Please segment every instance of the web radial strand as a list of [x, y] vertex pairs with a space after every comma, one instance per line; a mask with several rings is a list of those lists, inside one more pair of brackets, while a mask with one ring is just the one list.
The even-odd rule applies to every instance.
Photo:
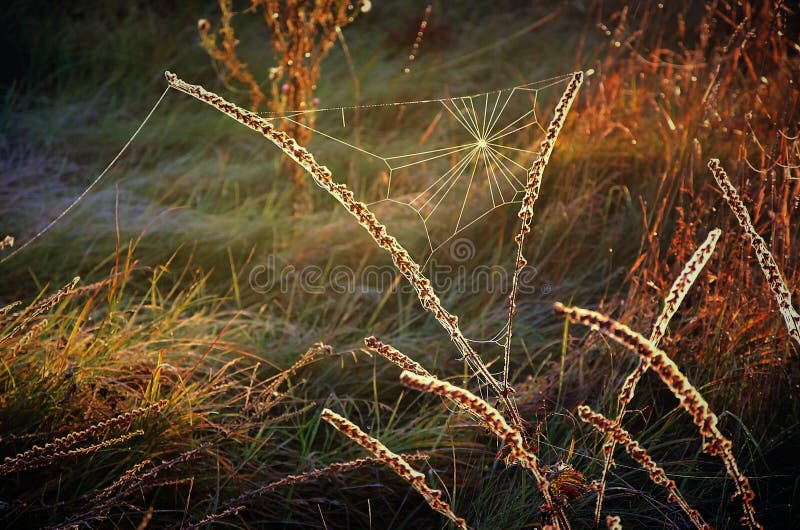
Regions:
[[[400, 215], [398, 208], [407, 207], [409, 220], [421, 224], [419, 230], [427, 240], [426, 251], [435, 252], [489, 214], [518, 200], [524, 190], [527, 168], [545, 129], [539, 118], [547, 116], [572, 74], [525, 85], [464, 96], [406, 101], [347, 107], [314, 108], [287, 112], [284, 116], [271, 115], [269, 119], [295, 124], [313, 131], [310, 150], [324, 154], [334, 173], [359, 178], [362, 185], [353, 187], [365, 203], [394, 208], [383, 221], [392, 223], [391, 215]], [[417, 256], [423, 263], [429, 256]]]

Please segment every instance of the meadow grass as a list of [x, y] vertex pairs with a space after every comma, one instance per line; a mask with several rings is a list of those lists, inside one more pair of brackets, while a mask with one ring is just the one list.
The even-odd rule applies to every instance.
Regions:
[[[521, 528], [563, 523], [541, 507], [549, 495], [573, 527], [591, 527], [597, 499], [592, 491], [569, 494], [570, 468], [591, 482], [605, 474], [604, 436], [582, 421], [583, 404], [611, 419], [619, 414], [618, 394], [638, 359], [552, 315], [554, 301], [597, 309], [636, 330], [650, 330], [670, 304], [670, 287], [713, 226], [722, 228], [716, 248], [660, 338], [661, 347], [702, 394], [752, 491], [759, 524], [780, 528], [797, 518], [794, 447], [798, 444], [797, 348], [739, 224], [705, 166], [709, 157], [720, 158], [796, 303], [799, 275], [796, 134], [797, 14], [785, 5], [782, 18], [760, 4], [658, 7], [624, 2], [544, 9], [506, 0], [490, 11], [435, 2], [409, 74], [402, 74], [427, 4], [377, 3], [343, 31], [359, 83], [357, 96], [348, 61], [337, 45], [322, 64], [317, 97], [331, 105], [472, 93], [591, 67], [544, 174], [524, 254], [552, 291], [517, 298], [508, 370], [525, 448], [537, 458], [540, 477], [513, 463], [515, 459], [461, 407], [408, 390], [400, 382], [401, 368], [424, 369], [450, 385], [490, 397], [414, 292], [305, 292], [296, 284], [285, 292], [258, 293], [248, 287], [248, 273], [270, 255], [295, 266], [317, 265], [327, 281], [338, 263], [358, 271], [392, 262], [337, 204], [313, 189], [308, 213], [293, 214], [291, 180], [281, 176], [285, 165], [262, 139], [174, 91], [105, 183], [41, 241], [0, 267], [2, 304], [1, 310], [0, 447], [8, 470], [0, 487], [0, 521], [16, 527], [220, 525], [402, 528], [441, 527], [443, 519], [401, 479], [324, 424], [323, 409], [334, 409], [408, 461], [471, 528]], [[32, 58], [3, 92], [0, 227], [20, 244], [60, 210], [116, 152], [163, 88], [162, 71], [170, 69], [242, 104], [248, 96], [221, 85], [197, 37], [196, 19], [219, 17], [215, 1], [168, 8], [65, 8], [48, 17], [35, 7], [14, 6], [20, 38]], [[724, 464], [706, 454], [691, 417], [681, 413], [669, 389], [648, 369], [619, 423], [670, 477], [686, 503], [714, 527], [735, 526], [743, 502], [729, 497], [743, 481], [726, 479]], [[626, 527], [684, 527], [689, 517], [621, 451], [607, 471], [602, 521]], [[457, 323], [466, 337], [485, 337], [508, 324], [508, 293], [449, 290], [437, 293], [440, 304], [462, 317]], [[512, 207], [465, 233], [476, 245], [474, 261], [514, 270], [519, 220]], [[241, 54], [255, 73], [272, 66], [258, 19], [236, 16]], [[504, 348], [481, 345], [478, 352], [492, 374], [503, 373]], [[411, 39], [387, 33], [401, 24], [411, 27]], [[33, 43], [31, 27], [47, 37]], [[131, 418], [111, 429], [113, 418]], [[310, 149], [322, 161], [330, 153]]]

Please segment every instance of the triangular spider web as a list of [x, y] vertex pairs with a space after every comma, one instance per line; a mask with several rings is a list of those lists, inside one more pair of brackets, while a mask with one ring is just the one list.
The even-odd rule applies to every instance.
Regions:
[[[285, 120], [314, 132], [308, 148], [332, 170], [337, 179], [347, 182], [359, 200], [367, 203], [384, 223], [386, 211], [419, 223], [427, 237], [428, 248], [414, 258], [424, 263], [455, 237], [493, 211], [521, 200], [528, 170], [536, 155], [535, 150], [544, 134], [549, 117], [542, 115], [543, 108], [552, 107], [571, 78], [571, 74], [509, 88], [465, 96], [343, 107], [318, 108], [287, 112], [280, 116], [261, 112], [266, 119], [277, 121]], [[541, 94], [551, 88], [553, 94]]]

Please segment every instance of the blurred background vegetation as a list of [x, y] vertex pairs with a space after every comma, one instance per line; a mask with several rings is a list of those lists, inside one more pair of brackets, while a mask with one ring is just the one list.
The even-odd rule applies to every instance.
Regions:
[[[425, 451], [432, 456], [423, 471], [450, 494], [454, 510], [477, 528], [531, 528], [541, 524], [540, 500], [529, 476], [496, 460], [495, 443], [435, 399], [404, 393], [395, 367], [362, 351], [361, 339], [372, 333], [412, 355], [433, 373], [471, 384], [448, 339], [412, 295], [375, 292], [256, 292], [247, 285], [251, 270], [270, 256], [295, 267], [348, 265], [356, 271], [390, 261], [330, 198], [309, 186], [310, 206], [297, 213], [292, 197], [295, 184], [273, 146], [220, 114], [173, 90], [113, 170], [78, 208], [33, 245], [1, 265], [0, 302], [24, 301], [2, 319], [2, 336], [19, 333], [3, 346], [0, 452], [8, 457], [124, 411], [167, 399], [165, 410], [129, 424], [145, 433], [121, 444], [4, 477], [0, 486], [0, 521], [17, 528], [103, 521], [116, 526], [188, 524], [218, 510], [229, 498], [286, 475], [365, 455], [318, 421], [323, 405], [343, 412], [397, 452]], [[522, 84], [578, 70], [591, 70], [546, 171], [526, 255], [552, 290], [520, 301], [514, 339], [513, 366], [521, 411], [537, 433], [544, 462], [567, 461], [591, 480], [600, 475], [600, 440], [573, 416], [580, 402], [613, 415], [617, 388], [635, 363], [629, 354], [581, 330], [567, 330], [549, 309], [557, 300], [602, 310], [646, 334], [674, 277], [710, 229], [720, 226], [725, 234], [662, 344], [714, 407], [756, 492], [759, 519], [770, 528], [797, 525], [798, 357], [750, 249], [704, 166], [709, 157], [721, 158], [798, 299], [800, 280], [800, 117], [797, 7], [782, 2], [521, 2], [431, 2], [431, 18], [409, 75], [402, 73], [428, 2], [377, 2], [342, 30], [354, 72], [339, 40], [322, 63], [316, 96], [325, 107], [469, 94]], [[247, 106], [248, 91], [231, 85], [200, 43], [199, 18], [218, 26], [220, 11], [216, 1], [62, 3], [12, 0], [3, 10], [0, 128], [0, 229], [24, 243], [68, 205], [116, 154], [165, 88], [165, 69]], [[325, 527], [421, 528], [443, 524], [407, 486], [385, 469], [371, 468], [266, 493], [224, 524]], [[688, 500], [717, 528], [736, 527], [739, 511], [721, 465], [701, 455], [699, 438], [657, 378], [646, 375], [626, 425], [675, 478]], [[634, 463], [620, 455], [609, 485], [607, 511], [621, 515], [625, 527], [685, 528], [687, 521]], [[234, 2], [237, 52], [268, 95], [275, 58], [262, 17], [247, 12], [249, 2]], [[441, 292], [444, 304], [459, 314], [467, 336], [488, 336], [506, 320], [502, 293]], [[510, 267], [517, 212], [509, 207], [464, 235], [479, 244], [474, 262]], [[83, 286], [33, 318], [29, 309], [78, 275]], [[576, 528], [591, 527], [593, 494], [572, 500], [568, 512]], [[498, 353], [486, 346], [482, 352], [489, 361]]]

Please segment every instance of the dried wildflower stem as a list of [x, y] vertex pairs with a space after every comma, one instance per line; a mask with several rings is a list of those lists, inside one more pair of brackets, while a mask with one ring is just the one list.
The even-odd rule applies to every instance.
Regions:
[[790, 291], [773, 256], [764, 240], [756, 231], [753, 225], [749, 214], [736, 189], [730, 181], [724, 169], [718, 159], [711, 159], [707, 164], [721, 190], [726, 201], [735, 215], [740, 225], [748, 237], [753, 248], [760, 266], [764, 274], [786, 324], [790, 336], [800, 345], [800, 315], [792, 304]]
[[465, 530], [468, 528], [465, 521], [453, 513], [449, 503], [442, 499], [442, 492], [429, 487], [425, 482], [425, 476], [412, 468], [406, 460], [391, 451], [378, 440], [367, 435], [356, 425], [327, 408], [322, 411], [322, 418], [343, 434], [365, 448], [407, 482], [424, 497], [429, 506], [449, 519], [458, 527]]
[[460, 406], [473, 412], [510, 450], [510, 458], [519, 462], [521, 466], [531, 471], [536, 481], [538, 488], [544, 499], [544, 510], [554, 516], [554, 521], [561, 529], [569, 528], [569, 524], [561, 511], [561, 507], [554, 502], [550, 490], [550, 484], [535, 454], [526, 447], [525, 441], [520, 431], [508, 424], [503, 416], [495, 408], [479, 397], [467, 390], [430, 376], [419, 375], [405, 370], [400, 377], [402, 384], [420, 391], [431, 393], [450, 399]]
[[4, 321], [8, 315], [11, 311], [13, 309], [18, 306], [22, 303], [20, 300], [16, 300], [0, 308], [0, 322]]
[[583, 81], [583, 72], [575, 72], [556, 106], [553, 117], [548, 127], [545, 138], [541, 143], [537, 156], [528, 172], [525, 193], [518, 216], [521, 221], [520, 231], [515, 237], [517, 248], [514, 272], [512, 278], [512, 286], [509, 296], [509, 307], [504, 350], [503, 388], [506, 393], [511, 391], [508, 381], [510, 366], [510, 354], [513, 319], [516, 312], [516, 298], [520, 273], [527, 263], [523, 253], [523, 249], [525, 237], [530, 231], [530, 227], [533, 216], [533, 207], [538, 197], [543, 173], [548, 163], [558, 136], [564, 124], [570, 108], [575, 99]]
[[[657, 346], [666, 332], [667, 327], [689, 290], [712, 255], [721, 233], [720, 229], [714, 229], [708, 235], [706, 239], [694, 253], [672, 285], [664, 303], [664, 306], [654, 325], [650, 338], [651, 343]], [[639, 363], [632, 373], [627, 377], [619, 393], [618, 400], [620, 408], [615, 420], [616, 425], [620, 425], [635, 391], [637, 384], [648, 368], [644, 359], [639, 358]], [[605, 460], [598, 490], [597, 501], [595, 507], [595, 525], [599, 524], [607, 477], [613, 462], [613, 454], [615, 442], [613, 437], [609, 436], [606, 445]]]
[[379, 354], [404, 370], [414, 373], [418, 375], [431, 377], [431, 375], [427, 370], [418, 363], [392, 346], [384, 343], [372, 335], [364, 339], [365, 346], [371, 350]]
[[522, 424], [512, 400], [487, 368], [463, 334], [458, 324], [458, 318], [443, 307], [430, 282], [410, 255], [376, 218], [365, 204], [354, 199], [354, 194], [346, 185], [335, 182], [329, 169], [317, 163], [312, 154], [284, 132], [276, 130], [272, 123], [251, 112], [241, 108], [200, 86], [188, 84], [169, 71], [164, 74], [170, 86], [212, 106], [242, 124], [257, 132], [280, 148], [288, 157], [299, 165], [312, 177], [316, 184], [333, 196], [358, 222], [370, 234], [377, 245], [388, 252], [398, 270], [414, 287], [422, 306], [431, 312], [448, 333], [463, 356], [501, 399], [508, 410], [513, 424], [518, 426]]
[[48, 319], [43, 319], [31, 326], [29, 330], [22, 336], [10, 347], [5, 359], [7, 361], [11, 359], [25, 347], [30, 342], [36, 337], [41, 334], [48, 323]]
[[704, 439], [703, 450], [710, 455], [719, 456], [724, 463], [728, 474], [734, 481], [737, 495], [740, 499], [744, 513], [743, 522], [753, 529], [763, 527], [755, 520], [755, 511], [752, 505], [754, 495], [747, 478], [739, 469], [732, 451], [732, 444], [717, 427], [718, 419], [703, 397], [669, 357], [649, 340], [624, 325], [600, 313], [575, 307], [567, 307], [557, 302], [553, 307], [557, 314], [567, 317], [572, 322], [586, 325], [625, 346], [638, 355], [648, 366], [654, 370], [677, 398], [684, 409], [689, 413]]
[[[54, 307], [66, 297], [73, 294], [80, 279], [77, 275], [66, 285], [52, 295], [25, 310], [22, 315], [22, 321], [18, 324], [5, 336], [0, 341], [0, 346], [4, 346], [32, 321], [40, 315]], [[14, 306], [9, 305], [9, 309]]]
[[[167, 399], [148, 406], [137, 408], [114, 417], [108, 420], [94, 424], [85, 429], [67, 434], [41, 446], [35, 446], [28, 450], [13, 457], [7, 457], [0, 467], [0, 476], [24, 469], [30, 469], [29, 462], [39, 462], [52, 455], [70, 456], [65, 450], [109, 430], [124, 425], [128, 425], [137, 418], [149, 412], [157, 412], [163, 409], [167, 404]], [[83, 452], [86, 448], [75, 450]]]
[[23, 459], [16, 458], [7, 460], [0, 468], [0, 476], [12, 473], [24, 471], [49, 466], [58, 460], [88, 454], [108, 447], [114, 445], [123, 443], [133, 438], [144, 434], [142, 428], [134, 431], [87, 446], [66, 450], [53, 450]]
[[[344, 462], [335, 463], [313, 470], [298, 474], [290, 474], [276, 481], [271, 482], [249, 491], [225, 503], [221, 511], [210, 514], [200, 521], [185, 528], [194, 528], [236, 513], [244, 508], [246, 502], [253, 498], [278, 488], [312, 481], [325, 476], [331, 476], [338, 473], [343, 473], [366, 467], [374, 467], [383, 463], [381, 459], [374, 457], [367, 457]], [[405, 454], [398, 455], [407, 462], [429, 459], [428, 455], [421, 453]]]
[[680, 493], [675, 482], [666, 476], [666, 472], [650, 457], [645, 448], [641, 447], [639, 443], [631, 437], [630, 433], [620, 426], [618, 421], [609, 419], [603, 415], [593, 411], [588, 406], [582, 405], [577, 408], [580, 419], [589, 424], [601, 433], [612, 439], [623, 446], [632, 459], [638, 463], [649, 472], [649, 477], [654, 483], [667, 489], [669, 494], [668, 501], [677, 503], [699, 530], [710, 530], [711, 528], [703, 519], [697, 510], [690, 506]]

